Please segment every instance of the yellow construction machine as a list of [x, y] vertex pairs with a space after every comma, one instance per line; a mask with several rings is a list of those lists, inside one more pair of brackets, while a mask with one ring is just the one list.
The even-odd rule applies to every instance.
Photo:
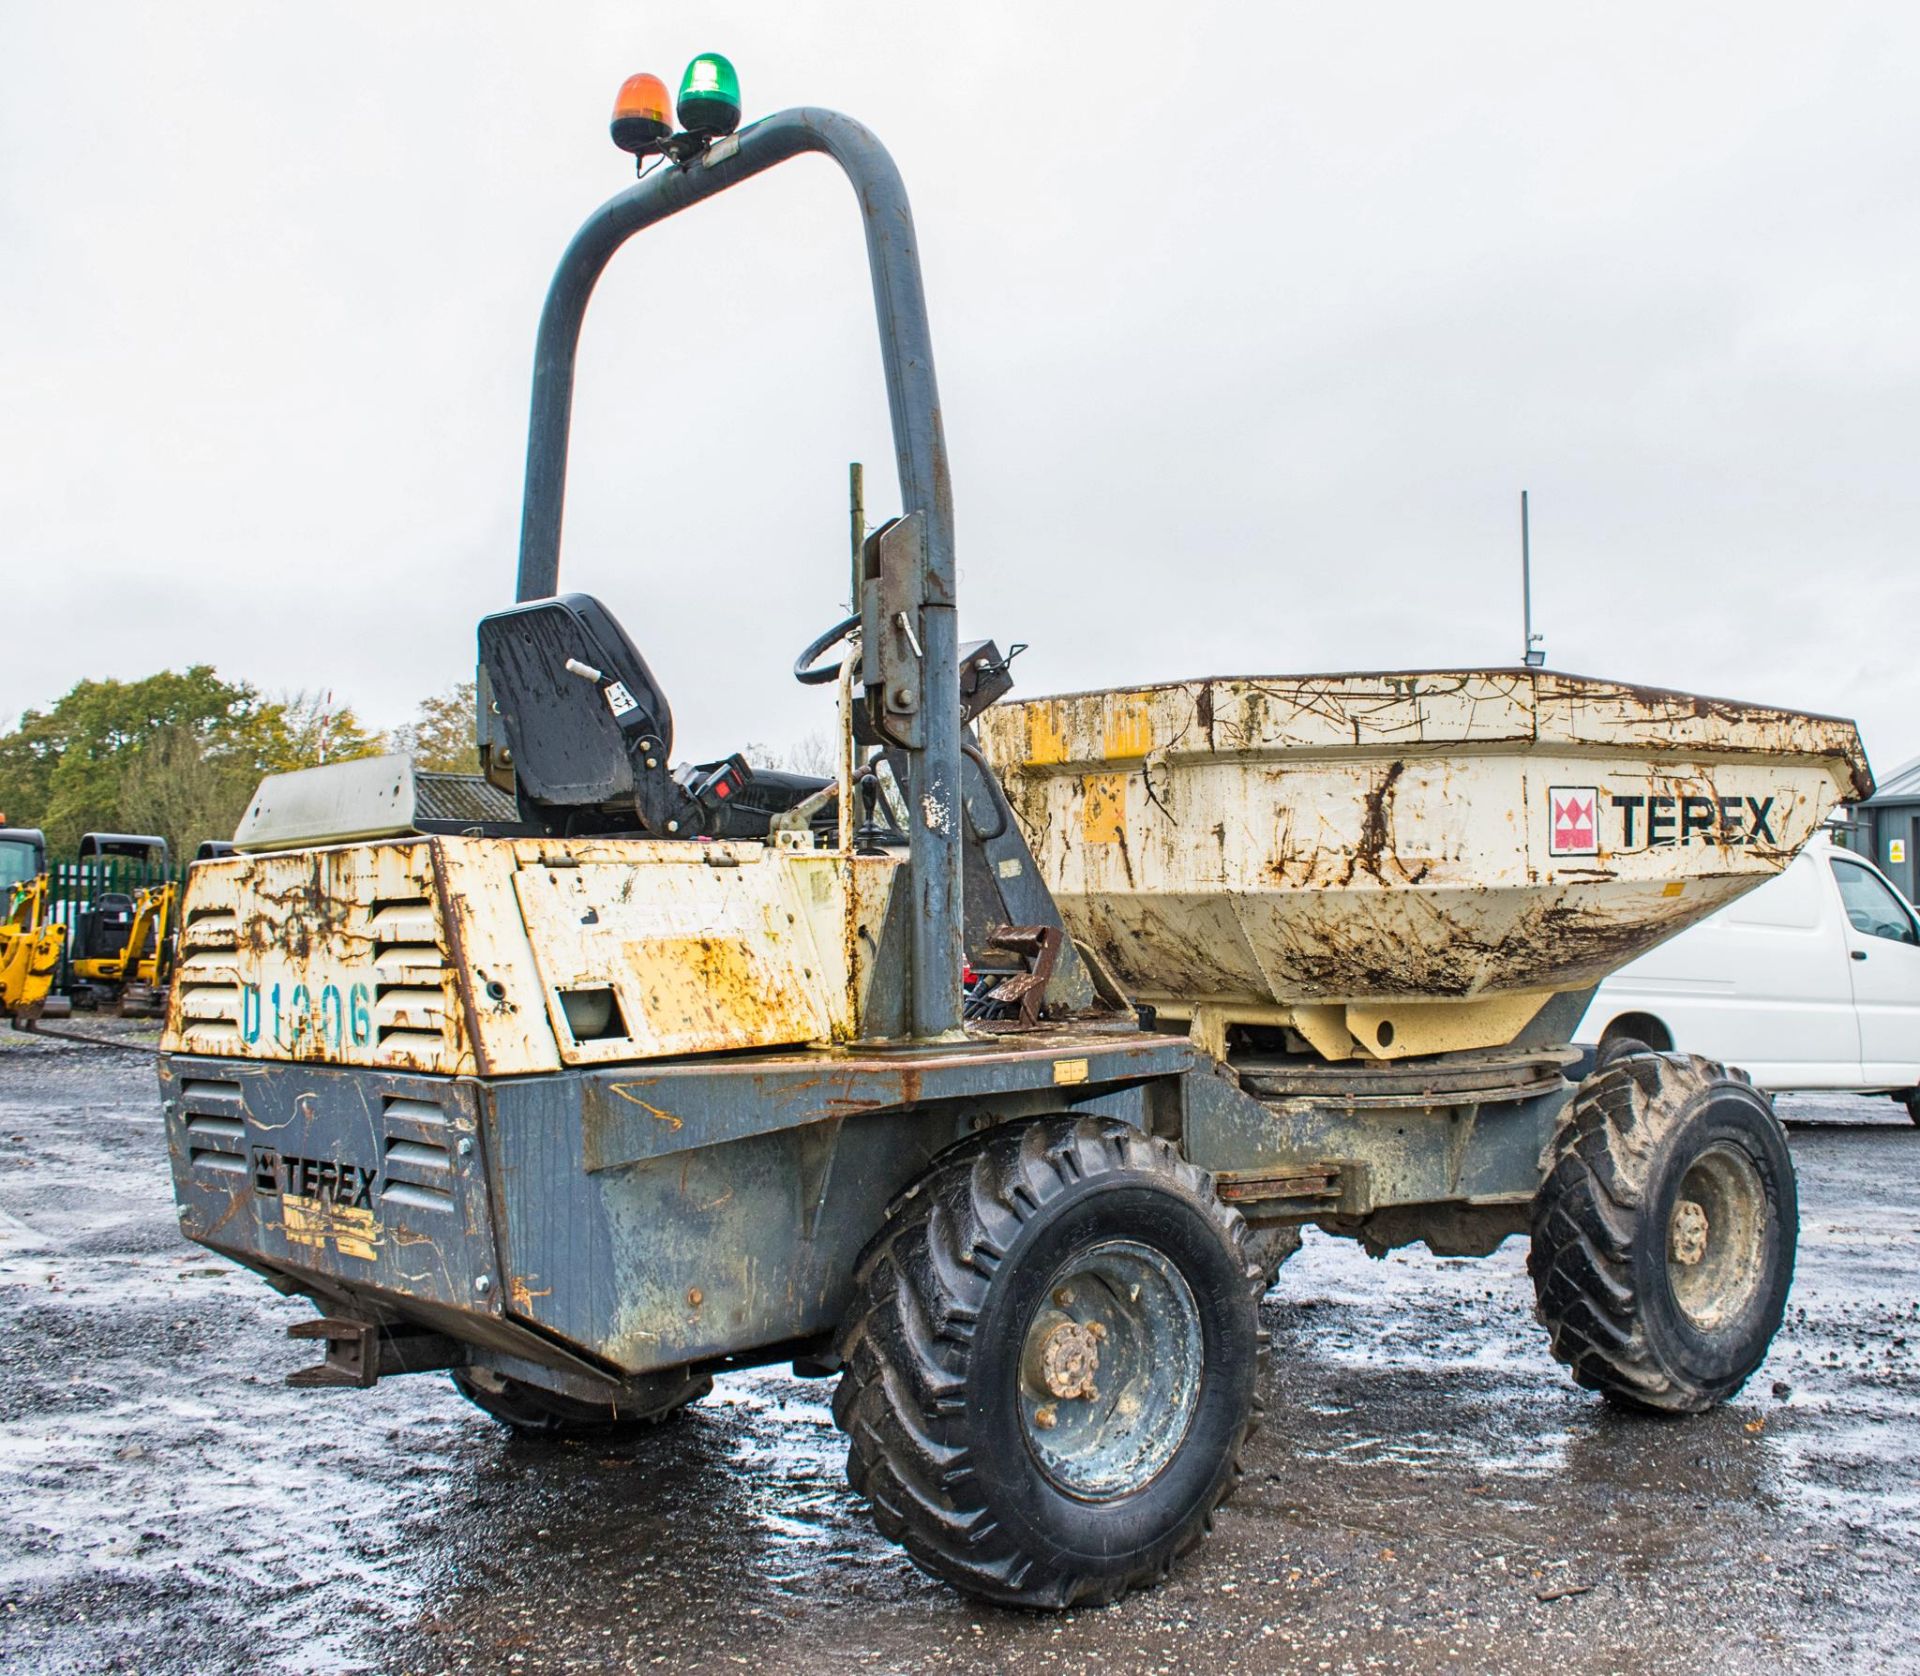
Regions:
[[[79, 842], [78, 874], [87, 884], [87, 898], [75, 917], [65, 985], [76, 1006], [88, 1009], [115, 1002], [123, 1016], [158, 1015], [163, 1009], [163, 984], [170, 971], [177, 890], [168, 873], [169, 849], [163, 836], [140, 834], [88, 833]], [[117, 868], [136, 868], [134, 878], [122, 882]], [[143, 873], [151, 883], [136, 883]]]
[[45, 842], [39, 830], [0, 826], [0, 888], [8, 892], [7, 912], [0, 924], [0, 1008], [18, 1028], [30, 1029], [39, 1018], [58, 971], [65, 937], [65, 926], [50, 917], [48, 910], [49, 880], [45, 868]]
[[163, 969], [171, 966], [169, 955], [177, 898], [177, 886], [172, 882], [139, 889], [132, 897], [124, 938], [115, 950], [72, 960], [73, 991], [90, 993], [96, 1003], [108, 996], [116, 997], [122, 1016], [160, 1016], [164, 1010]]

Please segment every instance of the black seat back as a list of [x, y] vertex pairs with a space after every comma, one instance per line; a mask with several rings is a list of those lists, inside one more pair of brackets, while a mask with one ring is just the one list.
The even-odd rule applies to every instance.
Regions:
[[[609, 610], [590, 595], [572, 594], [521, 604], [482, 618], [478, 628], [479, 651], [513, 756], [513, 766], [524, 796], [550, 807], [597, 807], [632, 799], [635, 790], [634, 767], [626, 742], [645, 735], [658, 740], [659, 760], [664, 768], [672, 745], [672, 714], [646, 663]], [[569, 659], [600, 675], [597, 680], [567, 668]]]
[[78, 959], [106, 959], [119, 954], [125, 943], [134, 916], [135, 904], [132, 896], [122, 892], [106, 891], [93, 898], [80, 917], [75, 954]]

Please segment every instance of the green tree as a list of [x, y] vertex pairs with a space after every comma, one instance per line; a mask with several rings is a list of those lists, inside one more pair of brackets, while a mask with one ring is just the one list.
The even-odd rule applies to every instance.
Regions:
[[464, 681], [422, 701], [413, 721], [393, 731], [391, 748], [411, 754], [417, 767], [428, 771], [475, 774], [481, 771], [475, 739], [476, 693], [474, 681]]
[[183, 671], [165, 671], [138, 681], [82, 681], [46, 710], [27, 710], [15, 730], [0, 736], [0, 803], [15, 823], [45, 826], [53, 854], [72, 854], [82, 831], [139, 826], [140, 807], [126, 797], [127, 770], [144, 749], [177, 764], [187, 753], [238, 770], [258, 737], [261, 701], [250, 685], [222, 681], [210, 666], [198, 665]]
[[327, 763], [346, 761], [380, 753], [387, 748], [384, 736], [367, 731], [351, 706], [335, 704], [332, 692], [303, 690], [284, 693], [262, 710], [265, 739], [263, 764], [269, 771], [280, 772]]
[[109, 824], [127, 830], [165, 835], [176, 862], [189, 859], [200, 842], [210, 837], [231, 837], [261, 778], [249, 754], [209, 742], [187, 725], [160, 727], [128, 755], [120, 774], [117, 818]]
[[72, 856], [82, 833], [91, 830], [152, 831], [165, 836], [177, 857], [189, 855], [201, 840], [230, 835], [264, 773], [312, 765], [319, 760], [320, 718], [328, 711], [329, 761], [380, 749], [348, 707], [337, 708], [310, 694], [291, 694], [269, 701], [248, 683], [223, 681], [210, 666], [198, 665], [133, 681], [82, 681], [47, 709], [26, 711], [16, 729], [0, 734], [0, 807], [14, 824], [45, 827], [52, 856]]

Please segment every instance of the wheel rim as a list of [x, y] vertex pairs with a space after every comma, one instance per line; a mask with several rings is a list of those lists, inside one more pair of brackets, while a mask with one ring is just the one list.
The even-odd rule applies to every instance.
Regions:
[[1721, 1144], [1702, 1152], [1688, 1167], [1675, 1198], [1668, 1222], [1668, 1275], [1673, 1296], [1682, 1313], [1699, 1330], [1711, 1333], [1739, 1316], [1759, 1290], [1765, 1273], [1766, 1192], [1758, 1170], [1744, 1152]]
[[1056, 1487], [1082, 1500], [1110, 1500], [1139, 1490], [1164, 1469], [1183, 1443], [1199, 1402], [1203, 1357], [1201, 1318], [1191, 1289], [1176, 1267], [1158, 1251], [1133, 1241], [1106, 1241], [1078, 1253], [1056, 1271], [1027, 1326], [1018, 1376], [1020, 1416], [1028, 1446], [1041, 1471]]

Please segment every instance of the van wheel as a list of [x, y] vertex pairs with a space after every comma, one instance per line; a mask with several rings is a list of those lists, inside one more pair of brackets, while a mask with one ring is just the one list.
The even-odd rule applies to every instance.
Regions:
[[1907, 1093], [1901, 1097], [1911, 1121], [1916, 1125], [1920, 1127], [1920, 1088]]
[[452, 1369], [450, 1379], [461, 1394], [485, 1412], [523, 1435], [554, 1436], [644, 1428], [656, 1425], [712, 1391], [712, 1378], [704, 1375], [671, 1375], [633, 1402], [596, 1403], [552, 1391], [483, 1367]]
[[926, 1571], [969, 1593], [1006, 1604], [1054, 1608], [1113, 1601], [1132, 1588], [1157, 1582], [1210, 1530], [1214, 1511], [1240, 1479], [1240, 1448], [1257, 1421], [1266, 1340], [1257, 1315], [1263, 1275], [1244, 1250], [1245, 1225], [1173, 1146], [1114, 1120], [1063, 1115], [995, 1129], [949, 1150], [896, 1204], [857, 1268], [854, 1304], [838, 1348], [846, 1370], [834, 1395], [834, 1418], [850, 1438], [848, 1481], [871, 1504], [877, 1525]]
[[1796, 1182], [1785, 1136], [1767, 1098], [1736, 1072], [1691, 1056], [1648, 1053], [1619, 1060], [1585, 1078], [1549, 1146], [1547, 1176], [1535, 1199], [1529, 1269], [1554, 1353], [1583, 1385], [1628, 1408], [1697, 1413], [1733, 1395], [1761, 1363], [1779, 1326], [1792, 1276], [1798, 1227]]

